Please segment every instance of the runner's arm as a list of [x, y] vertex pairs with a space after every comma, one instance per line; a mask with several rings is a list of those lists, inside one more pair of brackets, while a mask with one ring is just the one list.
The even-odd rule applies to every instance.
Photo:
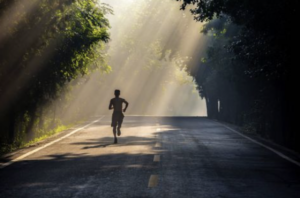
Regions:
[[124, 101], [123, 101], [125, 104], [126, 105], [123, 111], [123, 112], [127, 112], [126, 111], [129, 105], [129, 104], [124, 98]]
[[112, 100], [110, 100], [109, 109], [110, 110], [114, 109], [113, 108], [113, 104]]

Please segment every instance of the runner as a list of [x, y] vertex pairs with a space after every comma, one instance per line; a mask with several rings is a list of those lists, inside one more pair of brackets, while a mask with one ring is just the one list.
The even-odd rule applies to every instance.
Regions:
[[[110, 100], [109, 108], [110, 110], [113, 109], [112, 120], [111, 126], [113, 127], [114, 141], [115, 145], [117, 142], [117, 137], [116, 135], [117, 133], [119, 137], [121, 135], [121, 131], [120, 130], [124, 117], [123, 113], [124, 112], [126, 112], [126, 110], [129, 104], [125, 99], [119, 97], [120, 95], [120, 90], [115, 90], [114, 95], [115, 93], [115, 98], [114, 98]], [[122, 108], [123, 102], [126, 105], [124, 109]], [[122, 111], [123, 109], [123, 112]]]

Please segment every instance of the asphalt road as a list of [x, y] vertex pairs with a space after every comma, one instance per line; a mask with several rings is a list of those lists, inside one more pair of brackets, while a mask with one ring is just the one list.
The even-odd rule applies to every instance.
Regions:
[[[205, 118], [188, 117], [184, 118], [150, 117], [128, 117], [125, 120], [118, 144], [112, 144], [113, 140], [109, 117], [104, 117], [99, 121], [18, 161], [0, 170], [0, 198], [50, 198], [67, 197], [77, 198], [81, 197], [92, 198], [112, 198], [116, 197], [135, 198], [157, 197], [184, 198], [190, 197], [201, 198], [296, 198], [300, 198], [300, 167], [282, 158], [270, 151], [229, 130], [222, 125]], [[36, 147], [24, 152], [29, 152], [44, 145], [40, 144]]]

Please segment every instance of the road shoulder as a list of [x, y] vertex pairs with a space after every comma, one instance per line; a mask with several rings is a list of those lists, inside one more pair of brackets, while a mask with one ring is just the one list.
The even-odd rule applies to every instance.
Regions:
[[52, 142], [64, 137], [65, 136], [71, 133], [72, 133], [72, 131], [79, 129], [82, 127], [86, 126], [94, 122], [88, 121], [81, 124], [75, 126], [66, 130], [62, 131], [59, 133], [53, 135], [45, 139], [35, 143], [31, 145], [6, 154], [2, 156], [0, 156], [0, 169], [6, 167], [8, 164], [22, 156], [28, 153], [32, 152], [37, 149], [43, 147]]
[[288, 158], [295, 162], [294, 164], [299, 166], [300, 168], [300, 154], [283, 146], [280, 145], [273, 142], [272, 141], [262, 137], [260, 135], [252, 133], [245, 133], [242, 129], [241, 127], [228, 123], [216, 120], [211, 120], [218, 123], [226, 127], [230, 130], [234, 132], [235, 131], [241, 134], [242, 135], [247, 137], [259, 143], [260, 144], [265, 145], [262, 147], [269, 148], [268, 150], [269, 150], [278, 155], [282, 154], [282, 158], [288, 159]]

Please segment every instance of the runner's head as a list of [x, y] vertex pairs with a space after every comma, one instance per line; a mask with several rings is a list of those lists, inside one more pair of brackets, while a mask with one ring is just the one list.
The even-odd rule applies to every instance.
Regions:
[[119, 97], [120, 95], [120, 90], [115, 90], [114, 94], [115, 94], [116, 97]]

